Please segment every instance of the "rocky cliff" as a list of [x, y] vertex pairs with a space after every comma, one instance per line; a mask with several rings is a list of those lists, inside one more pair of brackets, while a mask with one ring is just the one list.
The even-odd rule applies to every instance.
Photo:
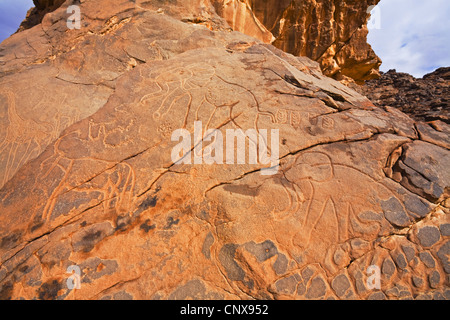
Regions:
[[380, 0], [366, 0], [362, 1], [344, 0], [324, 0], [318, 1], [310, 0], [212, 0], [218, 13], [225, 18], [232, 28], [257, 38], [267, 43], [271, 43], [286, 52], [301, 56], [306, 56], [320, 63], [324, 74], [339, 79], [349, 77], [361, 83], [365, 80], [378, 78], [378, 71], [381, 61], [373, 51], [367, 41], [368, 28], [367, 23], [370, 16], [369, 7], [377, 4]]
[[425, 75], [422, 79], [418, 79], [406, 73], [399, 73], [394, 70], [382, 74], [380, 79], [369, 81], [363, 86], [352, 86], [357, 90], [368, 98], [377, 105], [394, 107], [410, 115], [416, 119], [428, 122], [435, 121], [443, 121], [450, 125], [450, 68], [441, 68], [429, 74]]
[[[200, 0], [168, 1], [108, 1], [81, 0], [82, 28], [70, 30], [66, 26], [68, 1], [42, 17], [42, 22], [11, 37], [0, 45], [0, 287], [1, 299], [449, 299], [450, 250], [449, 187], [449, 132], [419, 122], [394, 108], [375, 106], [369, 99], [321, 73], [319, 64], [305, 57], [296, 57], [258, 39], [232, 30], [211, 2]], [[227, 130], [257, 132], [243, 139], [245, 147], [236, 145], [236, 161], [220, 162], [225, 152], [217, 143]], [[278, 154], [276, 165], [263, 161], [237, 160], [240, 151], [268, 150], [271, 155]], [[189, 142], [185, 153], [174, 152], [179, 144], [177, 129]], [[195, 161], [179, 163], [189, 157]]]
[[[318, 62], [324, 74], [340, 80], [348, 77], [361, 84], [366, 80], [378, 78], [381, 61], [367, 42], [368, 27], [367, 22], [370, 16], [370, 7], [376, 5], [380, 0], [351, 1], [331, 0], [281, 0], [211, 0], [216, 12], [225, 19], [231, 28], [256, 38], [266, 43], [270, 43], [286, 52], [299, 56], [306, 56]], [[27, 18], [22, 24], [20, 30], [29, 28], [41, 22], [44, 15], [60, 7], [66, 0], [34, 0], [35, 6], [28, 14]], [[211, 15], [203, 15], [205, 11], [195, 16], [200, 21], [206, 22]], [[203, 3], [204, 9], [209, 5]]]

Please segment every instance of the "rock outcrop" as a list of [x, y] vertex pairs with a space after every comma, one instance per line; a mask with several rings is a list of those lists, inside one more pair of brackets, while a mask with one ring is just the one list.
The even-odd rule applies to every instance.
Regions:
[[[35, 7], [31, 8], [27, 13], [26, 19], [22, 22], [19, 28], [19, 32], [37, 25], [41, 23], [44, 16], [60, 7], [66, 0], [33, 0]], [[78, 1], [74, 1], [74, 3], [78, 3]]]
[[[208, 1], [120, 1], [111, 6], [110, 1], [84, 0], [80, 5], [83, 18], [81, 30], [68, 30], [66, 25], [68, 1], [43, 17], [42, 23], [12, 36], [0, 45], [0, 128], [2, 140], [0, 146], [0, 299], [449, 299], [450, 250], [449, 187], [449, 132], [424, 124], [418, 133], [416, 121], [395, 108], [374, 106], [366, 97], [321, 73], [319, 64], [307, 58], [294, 56], [252, 37], [231, 30]], [[220, 163], [222, 151], [216, 144], [228, 129], [258, 132], [245, 138], [245, 150], [279, 149], [279, 165], [258, 161]], [[178, 128], [191, 135], [187, 153], [173, 153], [180, 141], [172, 136]], [[177, 160], [204, 156], [203, 161], [179, 164]], [[203, 130], [218, 129], [207, 135], [197, 134], [200, 120]]]
[[358, 91], [367, 97], [378, 106], [389, 106], [397, 108], [418, 120], [429, 122], [438, 121], [443, 121], [450, 125], [450, 67], [445, 68], [441, 68], [429, 74], [425, 75], [422, 79], [418, 79], [406, 73], [398, 73], [394, 69], [382, 74], [381, 78], [377, 80], [367, 81], [365, 85], [361, 87], [353, 87]]
[[362, 84], [364, 80], [374, 79], [379, 77], [378, 71], [381, 61], [373, 51], [367, 40], [368, 29], [367, 24], [370, 14], [369, 8], [377, 4], [380, 0], [366, 0], [362, 1], [344, 0], [323, 0], [319, 1], [309, 0], [212, 0], [217, 12], [226, 19], [232, 28], [257, 38], [267, 43], [271, 43], [286, 52], [301, 56], [306, 56], [320, 63], [322, 70], [324, 74], [338, 79], [349, 77]]

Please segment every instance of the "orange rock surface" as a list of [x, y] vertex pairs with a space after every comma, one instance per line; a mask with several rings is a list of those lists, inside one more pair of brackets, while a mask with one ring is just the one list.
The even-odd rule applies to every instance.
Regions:
[[[68, 1], [43, 17], [42, 23], [14, 35], [0, 44], [0, 299], [449, 299], [450, 248], [448, 128], [438, 129], [416, 121], [396, 109], [376, 107], [367, 98], [322, 73], [319, 63], [287, 53], [258, 39], [230, 29], [213, 4], [205, 0], [116, 2], [81, 0], [82, 28], [70, 30], [66, 26]], [[184, 129], [193, 134], [195, 121], [201, 121], [204, 129], [279, 130], [279, 166], [275, 175], [261, 175], [262, 164], [177, 164], [170, 155], [178, 142], [170, 138], [175, 129]]]

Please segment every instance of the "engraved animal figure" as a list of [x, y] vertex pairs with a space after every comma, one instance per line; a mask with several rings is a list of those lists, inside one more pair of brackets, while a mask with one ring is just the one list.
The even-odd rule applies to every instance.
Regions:
[[193, 64], [188, 66], [175, 68], [162, 73], [154, 78], [157, 85], [157, 91], [146, 95], [141, 99], [141, 103], [146, 104], [152, 103], [159, 98], [163, 98], [160, 104], [153, 113], [154, 120], [160, 119], [168, 114], [176, 103], [186, 97], [189, 101], [188, 106], [192, 101], [191, 90], [197, 89], [206, 86], [211, 80], [215, 73], [214, 68], [206, 64]]
[[333, 163], [331, 159], [326, 153], [318, 152], [307, 152], [300, 155], [289, 169], [285, 171], [285, 177], [292, 184], [291, 188], [297, 192], [303, 204], [300, 209], [301, 229], [293, 240], [297, 245], [306, 248], [312, 243], [340, 243], [354, 237], [365, 237], [378, 234], [380, 228], [379, 221], [368, 221], [361, 217], [364, 212], [370, 210], [376, 213], [381, 211], [380, 200], [385, 200], [395, 195], [388, 188], [368, 175], [347, 165]]
[[[86, 199], [96, 199], [96, 203], [101, 204], [105, 213], [110, 212], [119, 215], [127, 213], [132, 204], [135, 199], [135, 189], [136, 177], [134, 169], [127, 162], [117, 163], [103, 161], [96, 159], [87, 159], [69, 160], [60, 155], [56, 159], [52, 157], [53, 162], [48, 171], [43, 174], [42, 179], [51, 174], [63, 177], [52, 191], [40, 217], [35, 217], [35, 219], [45, 223], [63, 214], [66, 215], [70, 213], [69, 210], [84, 210], [74, 205], [65, 206], [63, 196], [69, 199], [83, 199], [82, 194], [89, 195]], [[73, 174], [75, 164], [78, 168], [81, 162], [87, 164], [91, 161], [93, 166], [102, 166], [106, 169], [92, 178], [80, 183], [78, 182]], [[63, 211], [59, 212], [62, 206]]]

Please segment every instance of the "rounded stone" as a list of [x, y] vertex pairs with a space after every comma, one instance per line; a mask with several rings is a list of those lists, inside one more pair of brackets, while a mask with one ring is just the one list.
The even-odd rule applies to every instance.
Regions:
[[331, 284], [333, 289], [339, 297], [342, 297], [350, 286], [350, 283], [346, 275], [342, 274], [340, 275], [339, 275], [335, 278], [334, 279]]
[[380, 291], [381, 292], [376, 292], [371, 294], [368, 298], [368, 300], [385, 300], [387, 299], [385, 294], [384, 293]]
[[434, 268], [435, 266], [435, 261], [431, 254], [428, 252], [420, 252], [419, 255], [420, 258], [423, 263], [429, 268]]
[[442, 224], [440, 225], [440, 229], [442, 236], [450, 236], [450, 224], [448, 223], [446, 224]]
[[440, 275], [438, 271], [434, 271], [429, 275], [429, 279], [430, 287], [436, 289], [439, 285], [441, 279]]
[[413, 275], [412, 281], [413, 279], [413, 283], [415, 287], [419, 288], [423, 286], [423, 281], [420, 277], [414, 276]]
[[432, 246], [440, 240], [440, 233], [438, 228], [433, 226], [425, 226], [418, 231], [417, 236], [418, 239], [421, 245], [425, 247], [430, 247]]

